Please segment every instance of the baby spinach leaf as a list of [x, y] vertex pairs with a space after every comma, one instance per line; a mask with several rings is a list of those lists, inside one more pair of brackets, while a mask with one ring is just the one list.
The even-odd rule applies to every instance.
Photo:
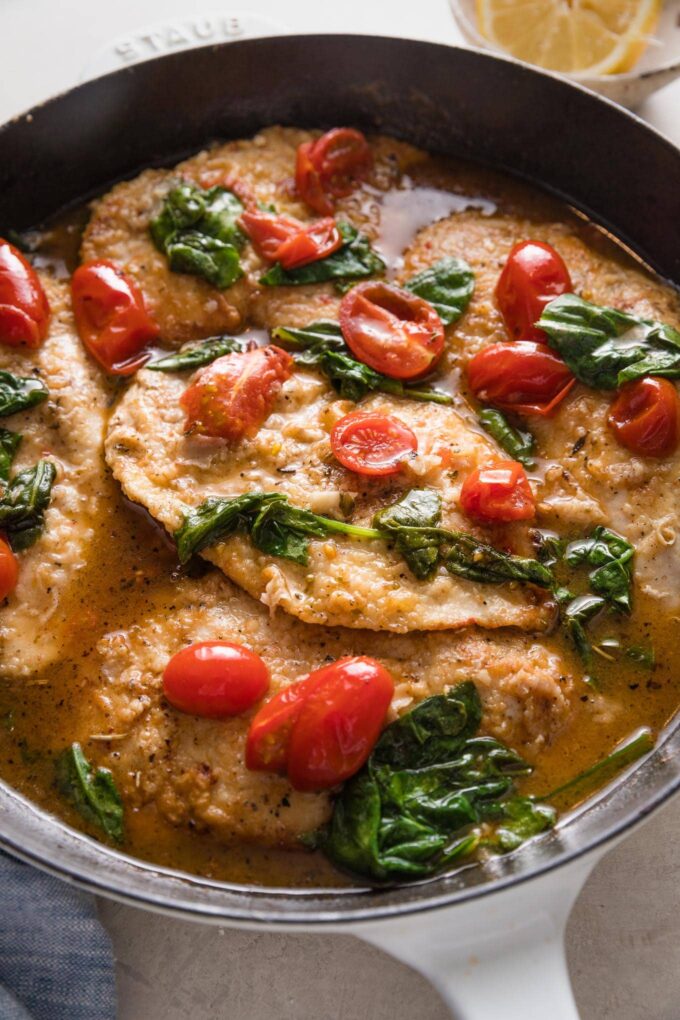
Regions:
[[21, 434], [13, 432], [4, 428], [0, 428], [0, 481], [6, 482], [9, 478], [11, 467], [22, 440]]
[[289, 327], [277, 327], [272, 332], [272, 338], [295, 348], [294, 361], [300, 366], [318, 369], [325, 375], [342, 398], [358, 402], [370, 392], [379, 391], [424, 402], [431, 402], [447, 405], [453, 403], [452, 397], [436, 390], [414, 388], [379, 373], [352, 356], [345, 342], [338, 323], [321, 321], [300, 329]]
[[260, 283], [270, 286], [297, 286], [329, 281], [346, 282], [372, 276], [383, 272], [385, 268], [384, 262], [372, 247], [368, 238], [348, 222], [338, 221], [337, 225], [343, 240], [343, 246], [326, 257], [291, 270], [286, 270], [278, 263], [273, 264], [264, 275], [260, 277]]
[[586, 385], [605, 390], [614, 389], [629, 381], [649, 375], [680, 378], [680, 333], [671, 326], [652, 320], [645, 320], [613, 308], [595, 305], [573, 294], [564, 294], [548, 304], [537, 324], [547, 334], [550, 345], [560, 354], [576, 377]]
[[33, 467], [25, 470], [13, 478], [0, 497], [0, 528], [7, 533], [13, 550], [22, 551], [34, 544], [40, 536], [44, 528], [44, 515], [50, 501], [52, 488], [56, 475], [56, 466], [50, 461], [41, 460]]
[[86, 820], [99, 826], [109, 838], [117, 842], [122, 842], [124, 834], [123, 819], [124, 813], [123, 804], [110, 770], [100, 767], [93, 769], [83, 752], [79, 743], [74, 743], [61, 754], [57, 762], [57, 785], [60, 792], [70, 800]]
[[399, 520], [436, 520], [439, 510], [439, 496], [431, 490], [411, 490], [402, 500], [376, 515], [372, 529], [329, 518], [293, 506], [283, 494], [253, 492], [230, 498], [209, 498], [197, 508], [187, 511], [180, 527], [174, 534], [181, 564], [187, 562], [192, 555], [238, 531], [249, 535], [254, 544], [264, 552], [307, 564], [307, 537], [321, 537], [333, 533], [340, 533], [356, 539], [380, 539], [395, 544], [419, 579], [430, 577], [438, 562], [434, 558], [435, 551], [449, 572], [483, 583], [501, 583], [507, 580], [522, 581], [549, 588], [553, 580], [551, 572], [537, 561], [512, 556], [485, 544], [462, 532], [454, 532], [431, 525], [401, 524]]
[[441, 539], [437, 531], [433, 532], [429, 529], [437, 529], [441, 519], [441, 496], [433, 489], [412, 489], [397, 502], [381, 510], [374, 516], [373, 526], [385, 534], [386, 538], [393, 538], [395, 545], [416, 577], [422, 580], [431, 577], [439, 562], [439, 550]]
[[0, 371], [0, 417], [5, 417], [37, 405], [48, 398], [48, 389], [40, 379], [33, 377], [20, 377], [6, 371]]
[[460, 318], [468, 306], [474, 290], [474, 274], [469, 265], [462, 259], [451, 257], [445, 257], [413, 277], [403, 284], [404, 288], [429, 302], [435, 308], [445, 326], [453, 324]]
[[573, 567], [584, 563], [595, 568], [589, 575], [590, 586], [594, 592], [603, 597], [612, 608], [625, 613], [630, 613], [632, 609], [632, 591], [634, 547], [621, 536], [609, 529], [599, 526], [594, 531], [591, 537], [568, 544], [565, 554], [565, 561]]
[[537, 551], [537, 557], [541, 563], [548, 567], [553, 567], [563, 559], [565, 548], [565, 542], [557, 533], [543, 529], [532, 529], [531, 534], [532, 541]]
[[166, 255], [171, 271], [198, 275], [220, 289], [231, 286], [242, 274], [239, 252], [246, 241], [237, 221], [243, 210], [243, 205], [233, 193], [219, 186], [204, 190], [184, 181], [168, 193], [160, 213], [150, 224], [151, 236], [157, 248]]
[[521, 463], [528, 468], [532, 468], [536, 465], [533, 456], [535, 444], [535, 438], [529, 431], [517, 428], [511, 425], [502, 411], [486, 407], [479, 415], [480, 424], [513, 459]]
[[481, 841], [481, 822], [496, 826], [496, 838], [485, 842], [501, 852], [517, 847], [524, 839], [552, 826], [556, 815], [551, 809], [515, 795], [514, 778], [532, 771], [519, 755], [493, 738], [476, 736], [483, 712], [476, 685], [464, 681], [445, 694], [428, 699], [385, 729], [365, 766], [344, 787], [335, 803], [331, 823], [320, 842], [325, 853], [338, 866], [379, 883], [432, 875], [454, 861], [472, 853]]
[[248, 348], [247, 342], [239, 338], [224, 336], [214, 336], [183, 347], [179, 352], [164, 357], [149, 363], [145, 367], [150, 370], [168, 373], [193, 370], [211, 363], [224, 355], [235, 352], [242, 352]]
[[570, 601], [563, 610], [562, 619], [565, 627], [583, 661], [588, 665], [592, 659], [592, 650], [590, 640], [586, 631], [586, 624], [595, 618], [606, 607], [606, 600], [598, 595], [587, 594], [578, 596]]

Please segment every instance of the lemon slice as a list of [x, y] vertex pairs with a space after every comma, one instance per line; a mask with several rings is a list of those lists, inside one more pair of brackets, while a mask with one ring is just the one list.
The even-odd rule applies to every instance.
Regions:
[[631, 69], [641, 55], [656, 24], [661, 8], [661, 0], [476, 0], [480, 33], [490, 42], [520, 60], [551, 70], [590, 76], [620, 73]]

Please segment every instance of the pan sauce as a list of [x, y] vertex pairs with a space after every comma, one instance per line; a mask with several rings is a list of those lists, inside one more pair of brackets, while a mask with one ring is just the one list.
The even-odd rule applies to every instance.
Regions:
[[[58, 664], [25, 681], [6, 676], [0, 688], [0, 775], [9, 783], [77, 827], [88, 829], [79, 816], [54, 790], [54, 757], [74, 740], [81, 742], [90, 761], [116, 769], [116, 738], [95, 733], [89, 695], [100, 682], [96, 644], [105, 633], [128, 630], [152, 611], [165, 611], [171, 603], [177, 576], [176, 558], [164, 534], [145, 513], [129, 505], [112, 479], [107, 480], [89, 562], [68, 600], [74, 627]], [[520, 785], [523, 792], [539, 793], [559, 785], [609, 752], [619, 741], [644, 724], [657, 733], [678, 708], [678, 677], [677, 616], [662, 612], [656, 600], [638, 590], [632, 619], [602, 624], [596, 638], [615, 634], [623, 646], [654, 646], [656, 662], [652, 670], [624, 657], [598, 657], [597, 687], [582, 682], [567, 730], [542, 751], [534, 775]], [[226, 846], [207, 831], [170, 824], [153, 802], [126, 812], [126, 852], [163, 865], [229, 881], [269, 885], [335, 885], [347, 882], [320, 854], [273, 850], [237, 843]], [[564, 208], [484, 171], [435, 160], [414, 172], [410, 202], [387, 201], [380, 232], [386, 254], [402, 251], [420, 227], [445, 214], [465, 204], [492, 216], [495, 208], [541, 220], [560, 220], [615, 262], [627, 263], [627, 257], [589, 225], [575, 220]], [[61, 274], [75, 265], [75, 249], [84, 218], [81, 210], [58, 220], [43, 234], [38, 256]], [[567, 656], [575, 673], [583, 677], [583, 667], [559, 633], [540, 638], [543, 643]], [[449, 382], [459, 408], [475, 420], [458, 393], [458, 376], [454, 368]], [[457, 192], [455, 203], [441, 197], [448, 185]], [[614, 711], [603, 711], [596, 707], [602, 695]], [[111, 401], [116, 399], [117, 387], [110, 385]]]

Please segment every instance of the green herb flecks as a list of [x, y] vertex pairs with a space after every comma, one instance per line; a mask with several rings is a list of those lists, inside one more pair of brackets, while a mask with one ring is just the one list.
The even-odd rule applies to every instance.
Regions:
[[537, 325], [547, 334], [550, 345], [560, 354], [576, 377], [585, 384], [598, 389], [612, 390], [629, 381], [650, 375], [680, 379], [680, 333], [672, 327], [658, 321], [642, 319], [616, 309], [593, 304], [573, 294], [566, 294], [547, 304]]
[[57, 786], [61, 793], [70, 800], [85, 819], [101, 828], [108, 837], [116, 842], [121, 842], [124, 834], [123, 817], [123, 804], [111, 772], [107, 769], [101, 768], [94, 769], [88, 761], [79, 743], [74, 743], [63, 752], [57, 762]]
[[41, 460], [33, 467], [25, 470], [14, 477], [4, 490], [0, 498], [0, 529], [7, 533], [13, 551], [22, 551], [34, 544], [40, 536], [44, 528], [44, 514], [50, 502], [52, 487], [56, 477], [56, 466], [50, 461]]
[[149, 363], [145, 366], [149, 370], [167, 373], [195, 370], [208, 364], [229, 353], [242, 352], [248, 349], [248, 342], [242, 339], [228, 336], [215, 336], [185, 346], [178, 352]]
[[0, 371], [0, 417], [5, 417], [33, 407], [43, 402], [48, 396], [48, 389], [40, 379], [33, 377], [20, 377], [6, 371]]
[[417, 578], [426, 579], [441, 564], [451, 573], [474, 581], [497, 584], [513, 580], [550, 588], [554, 582], [552, 572], [538, 561], [510, 555], [479, 541], [471, 535], [437, 527], [441, 512], [440, 496], [433, 490], [415, 490], [409, 492], [396, 503], [375, 515], [371, 529], [321, 516], [293, 506], [281, 493], [247, 493], [238, 497], [208, 499], [196, 509], [188, 512], [175, 535], [180, 562], [185, 563], [195, 553], [236, 533], [247, 534], [261, 551], [303, 564], [308, 563], [308, 538], [337, 533], [359, 540], [379, 539], [395, 546]]
[[530, 432], [511, 425], [502, 411], [486, 407], [479, 415], [480, 424], [512, 458], [530, 469], [536, 465], [533, 457], [535, 445], [535, 438]]
[[[464, 681], [446, 694], [429, 698], [385, 729], [365, 766], [344, 787], [336, 802], [329, 827], [316, 841], [335, 865], [375, 882], [392, 882], [430, 876], [473, 852], [482, 843], [500, 852], [517, 847], [528, 837], [553, 826], [556, 813], [547, 806], [516, 795], [515, 780], [532, 770], [518, 754], [493, 738], [477, 736], [482, 714], [481, 702], [474, 683]], [[482, 823], [491, 828], [492, 836], [482, 836]]]
[[348, 222], [338, 221], [337, 225], [343, 240], [342, 247], [326, 257], [291, 270], [286, 270], [278, 263], [273, 264], [260, 279], [260, 283], [269, 286], [297, 286], [330, 281], [341, 284], [373, 276], [384, 272], [385, 264], [378, 254], [371, 246], [369, 239]]
[[448, 326], [458, 321], [467, 308], [474, 291], [474, 274], [469, 265], [462, 259], [451, 257], [445, 257], [408, 280], [403, 287], [418, 296], [428, 301], [438, 313], [444, 325]]
[[204, 190], [184, 181], [170, 191], [158, 216], [151, 222], [150, 231], [156, 247], [165, 254], [172, 271], [201, 277], [219, 289], [229, 288], [243, 274], [239, 253], [246, 240], [237, 223], [244, 206], [233, 193], [219, 186]]
[[13, 432], [4, 428], [0, 428], [0, 482], [6, 482], [9, 478], [12, 464], [22, 440], [21, 434]]
[[321, 321], [303, 328], [277, 327], [272, 332], [273, 339], [295, 349], [294, 359], [298, 365], [319, 370], [325, 375], [342, 398], [358, 402], [370, 392], [378, 391], [419, 401], [450, 405], [453, 401], [451, 396], [435, 390], [409, 386], [380, 373], [353, 357], [346, 344], [338, 323]]

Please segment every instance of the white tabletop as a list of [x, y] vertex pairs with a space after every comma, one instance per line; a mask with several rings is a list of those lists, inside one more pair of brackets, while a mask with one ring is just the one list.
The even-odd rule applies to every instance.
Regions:
[[[448, 1012], [436, 993], [416, 973], [351, 937], [313, 935], [295, 936], [227, 931], [171, 920], [101, 901], [101, 913], [113, 939], [117, 958], [122, 1020], [319, 1020], [447, 1020]], [[182, 47], [201, 33], [205, 42], [282, 31], [367, 32], [460, 43], [446, 0], [344, 0], [337, 4], [310, 0], [246, 0], [230, 9], [211, 0], [118, 0], [108, 5], [84, 0], [3, 0], [0, 10], [0, 122], [56, 92], [86, 78], [143, 57]], [[638, 830], [600, 863], [579, 899], [568, 927], [568, 954], [577, 1000], [584, 1020], [675, 1020], [680, 1017], [680, 897], [678, 886], [680, 798]], [[680, 81], [653, 96], [638, 113], [680, 145]]]

